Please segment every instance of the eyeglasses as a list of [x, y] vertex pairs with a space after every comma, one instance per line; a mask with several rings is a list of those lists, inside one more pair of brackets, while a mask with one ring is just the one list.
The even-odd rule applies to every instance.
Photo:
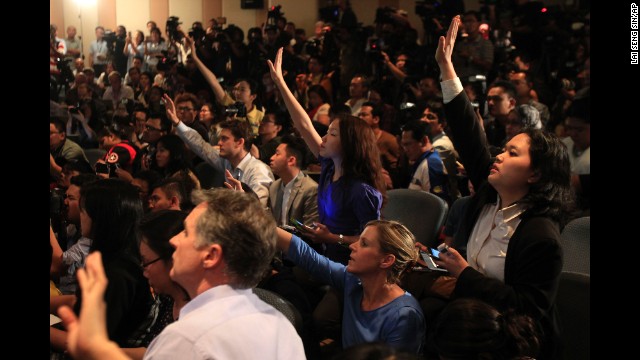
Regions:
[[159, 257], [155, 259], [145, 263], [143, 262], [142, 261], [140, 265], [142, 269], [147, 269], [145, 268], [152, 264], [162, 259], [162, 257]]
[[149, 131], [162, 131], [162, 129], [160, 129], [147, 125], [145, 125], [145, 129]]
[[193, 111], [194, 109], [195, 108], [183, 107], [178, 107], [177, 110], [183, 112], [189, 111]]

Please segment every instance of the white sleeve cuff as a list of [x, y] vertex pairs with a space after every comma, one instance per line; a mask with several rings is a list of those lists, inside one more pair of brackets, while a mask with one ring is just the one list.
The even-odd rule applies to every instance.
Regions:
[[441, 82], [441, 85], [443, 97], [443, 103], [447, 104], [455, 98], [459, 93], [463, 91], [463, 87], [459, 78], [460, 77], [456, 77], [456, 78], [444, 81]]

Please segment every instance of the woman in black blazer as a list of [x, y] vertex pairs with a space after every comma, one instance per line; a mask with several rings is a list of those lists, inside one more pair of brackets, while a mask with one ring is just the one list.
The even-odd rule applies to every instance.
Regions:
[[508, 309], [531, 316], [541, 327], [544, 332], [539, 360], [557, 358], [559, 353], [559, 332], [556, 314], [555, 300], [562, 266], [562, 251], [559, 244], [560, 230], [565, 222], [572, 199], [570, 189], [570, 166], [566, 147], [553, 135], [537, 130], [527, 130], [513, 137], [495, 159], [491, 158], [482, 125], [465, 93], [452, 65], [451, 56], [461, 18], [455, 16], [445, 37], [440, 37], [436, 57], [442, 76], [443, 99], [453, 141], [469, 177], [477, 192], [470, 201], [460, 228], [466, 243], [455, 244], [443, 254], [438, 264], [446, 268], [457, 279], [452, 298], [469, 297], [481, 299], [502, 311]]

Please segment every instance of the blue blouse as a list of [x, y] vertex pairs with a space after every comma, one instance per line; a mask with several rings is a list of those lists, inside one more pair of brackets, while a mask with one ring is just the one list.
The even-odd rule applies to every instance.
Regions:
[[[363, 230], [367, 222], [379, 219], [383, 200], [382, 195], [376, 188], [359, 180], [346, 180], [344, 176], [333, 183], [332, 179], [335, 166], [330, 158], [319, 157], [321, 164], [321, 171], [318, 189], [318, 210], [320, 223], [325, 224], [332, 233], [346, 235], [359, 235]], [[325, 255], [331, 259], [346, 265], [348, 261], [350, 252], [347, 248], [336, 244], [326, 244], [326, 250]]]
[[288, 254], [288, 258], [317, 278], [343, 292], [344, 304], [342, 323], [342, 343], [344, 348], [363, 343], [381, 341], [386, 343], [402, 351], [421, 354], [424, 346], [426, 331], [426, 326], [424, 316], [418, 301], [408, 292], [379, 308], [369, 311], [364, 311], [360, 308], [363, 297], [363, 289], [359, 279], [354, 275], [348, 272], [346, 266], [332, 261], [319, 254], [297, 236], [293, 235]]

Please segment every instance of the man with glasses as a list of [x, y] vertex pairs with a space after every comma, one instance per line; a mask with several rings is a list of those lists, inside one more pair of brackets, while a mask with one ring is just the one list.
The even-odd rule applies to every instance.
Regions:
[[209, 135], [206, 128], [197, 117], [198, 101], [196, 96], [191, 93], [182, 93], [176, 97], [175, 101], [176, 107], [176, 113], [179, 119], [187, 126], [195, 130], [202, 136], [205, 141], [209, 142]]
[[143, 170], [148, 170], [156, 153], [156, 144], [161, 137], [171, 132], [171, 122], [163, 115], [153, 115], [146, 120], [145, 127], [142, 133], [142, 141], [149, 144], [143, 151], [141, 166]]

